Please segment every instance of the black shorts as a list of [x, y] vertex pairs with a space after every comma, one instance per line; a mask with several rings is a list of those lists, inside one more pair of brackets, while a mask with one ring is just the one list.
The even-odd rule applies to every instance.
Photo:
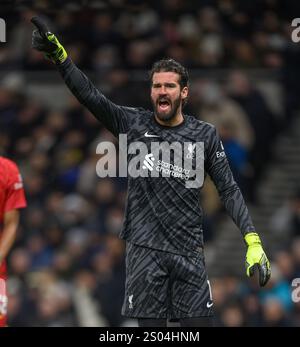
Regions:
[[204, 256], [203, 252], [199, 252], [199, 256], [189, 257], [158, 250], [137, 245], [127, 242], [126, 253], [126, 284], [124, 301], [122, 309], [122, 315], [133, 318], [166, 318], [170, 319], [194, 317], [213, 316], [213, 305], [210, 287], [205, 268]]

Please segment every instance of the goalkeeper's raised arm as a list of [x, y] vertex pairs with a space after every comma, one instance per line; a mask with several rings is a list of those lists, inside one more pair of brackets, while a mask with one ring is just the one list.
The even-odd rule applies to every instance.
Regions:
[[119, 106], [110, 101], [101, 93], [81, 70], [77, 68], [56, 36], [52, 33], [50, 31], [44, 21], [38, 17], [33, 17], [31, 21], [35, 25], [37, 29], [33, 31], [32, 38], [32, 47], [44, 54], [45, 58], [56, 64], [59, 71], [67, 86], [79, 101], [82, 104], [87, 107], [96, 118], [103, 123], [104, 126], [116, 136], [120, 133], [126, 133], [130, 126], [130, 119], [137, 110], [133, 108]]

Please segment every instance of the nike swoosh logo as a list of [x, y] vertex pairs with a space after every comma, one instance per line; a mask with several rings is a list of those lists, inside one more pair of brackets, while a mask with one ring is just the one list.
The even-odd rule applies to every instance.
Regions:
[[213, 306], [213, 302], [207, 302], [206, 306], [208, 307], [206, 308], [209, 308]]
[[144, 135], [146, 137], [160, 137], [158, 135], [150, 134], [149, 135], [147, 131]]

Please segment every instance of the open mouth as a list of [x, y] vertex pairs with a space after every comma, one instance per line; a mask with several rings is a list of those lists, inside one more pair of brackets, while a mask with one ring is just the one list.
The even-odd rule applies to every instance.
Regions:
[[169, 100], [165, 99], [160, 99], [158, 102], [158, 107], [159, 111], [165, 111], [169, 110], [169, 109], [171, 106], [171, 104]]

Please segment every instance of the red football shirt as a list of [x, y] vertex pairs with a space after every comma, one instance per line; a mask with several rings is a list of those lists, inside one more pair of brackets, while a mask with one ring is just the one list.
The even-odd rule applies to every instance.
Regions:
[[[22, 178], [16, 164], [10, 160], [2, 157], [0, 157], [0, 239], [3, 225], [4, 215], [7, 212], [12, 210], [26, 207], [26, 202], [25, 195], [23, 187]], [[0, 276], [1, 276], [6, 274], [6, 264], [4, 260], [0, 266]]]

